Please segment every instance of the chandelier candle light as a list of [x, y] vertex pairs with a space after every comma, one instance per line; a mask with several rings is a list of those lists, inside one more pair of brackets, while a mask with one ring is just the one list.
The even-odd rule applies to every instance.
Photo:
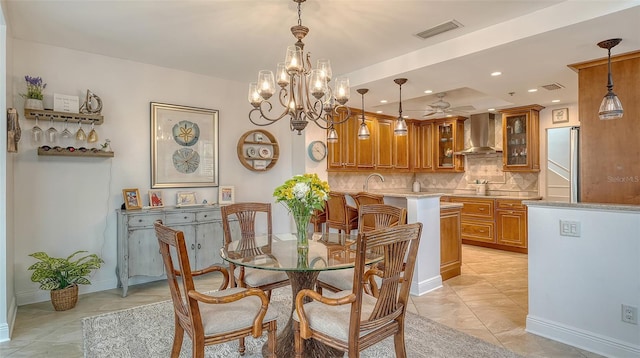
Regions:
[[[329, 130], [327, 142], [337, 142], [337, 133], [333, 126], [347, 121], [351, 115], [350, 109], [345, 106], [350, 96], [349, 78], [339, 78], [335, 79], [335, 91], [329, 86], [332, 76], [330, 61], [326, 59], [318, 59], [316, 68], [312, 68], [309, 52], [305, 56], [303, 52], [304, 44], [301, 40], [309, 33], [309, 28], [302, 25], [301, 18], [301, 3], [307, 0], [293, 0], [298, 5], [298, 24], [291, 27], [291, 32], [297, 40], [295, 44], [287, 48], [285, 62], [277, 64], [276, 75], [271, 71], [267, 70], [259, 71], [257, 82], [250, 83], [248, 97], [249, 103], [254, 107], [249, 113], [249, 119], [254, 125], [261, 126], [271, 125], [279, 120], [288, 116], [290, 120], [290, 127], [292, 131], [296, 130], [300, 135], [310, 121], [322, 128]], [[275, 118], [267, 116], [273, 108], [273, 104], [269, 101], [276, 91], [276, 83], [280, 87], [278, 97], [280, 104], [284, 108], [281, 114]]]

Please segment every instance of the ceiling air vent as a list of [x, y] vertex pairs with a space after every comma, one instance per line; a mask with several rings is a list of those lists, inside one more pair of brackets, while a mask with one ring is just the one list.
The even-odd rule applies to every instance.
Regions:
[[421, 32], [415, 35], [423, 39], [426, 39], [448, 31], [456, 29], [464, 26], [456, 20], [453, 20], [446, 22]]
[[547, 90], [551, 91], [560, 89], [564, 88], [564, 86], [558, 83], [551, 83], [553, 84], [549, 84], [541, 86]]

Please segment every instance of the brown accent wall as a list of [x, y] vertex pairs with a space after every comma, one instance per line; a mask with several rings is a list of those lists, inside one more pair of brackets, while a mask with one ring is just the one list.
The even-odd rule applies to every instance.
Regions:
[[625, 113], [621, 119], [602, 121], [598, 118], [599, 106], [607, 90], [607, 58], [600, 59], [568, 66], [579, 73], [579, 118], [581, 123], [580, 140], [580, 159], [581, 202], [597, 203], [640, 204], [640, 50], [612, 57], [613, 91], [620, 99]]

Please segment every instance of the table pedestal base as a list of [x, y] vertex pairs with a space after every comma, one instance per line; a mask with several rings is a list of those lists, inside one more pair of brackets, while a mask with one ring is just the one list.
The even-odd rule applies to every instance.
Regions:
[[[292, 295], [292, 302], [291, 313], [287, 323], [277, 338], [277, 343], [276, 354], [278, 358], [295, 357], [294, 333], [293, 328], [294, 322], [292, 318], [293, 311], [295, 310], [295, 299], [299, 291], [303, 289], [314, 289], [318, 277], [319, 271], [294, 272], [290, 271], [287, 274], [291, 283]], [[338, 357], [343, 357], [344, 352], [338, 350], [324, 344], [313, 339], [304, 340], [305, 347], [303, 357], [323, 358]], [[266, 343], [263, 347], [263, 354], [266, 358], [268, 351]]]

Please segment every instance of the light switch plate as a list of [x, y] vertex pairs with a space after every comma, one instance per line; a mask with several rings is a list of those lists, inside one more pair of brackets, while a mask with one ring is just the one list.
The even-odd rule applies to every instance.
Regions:
[[580, 223], [579, 221], [561, 220], [560, 221], [560, 236], [580, 237], [581, 235], [581, 230]]

